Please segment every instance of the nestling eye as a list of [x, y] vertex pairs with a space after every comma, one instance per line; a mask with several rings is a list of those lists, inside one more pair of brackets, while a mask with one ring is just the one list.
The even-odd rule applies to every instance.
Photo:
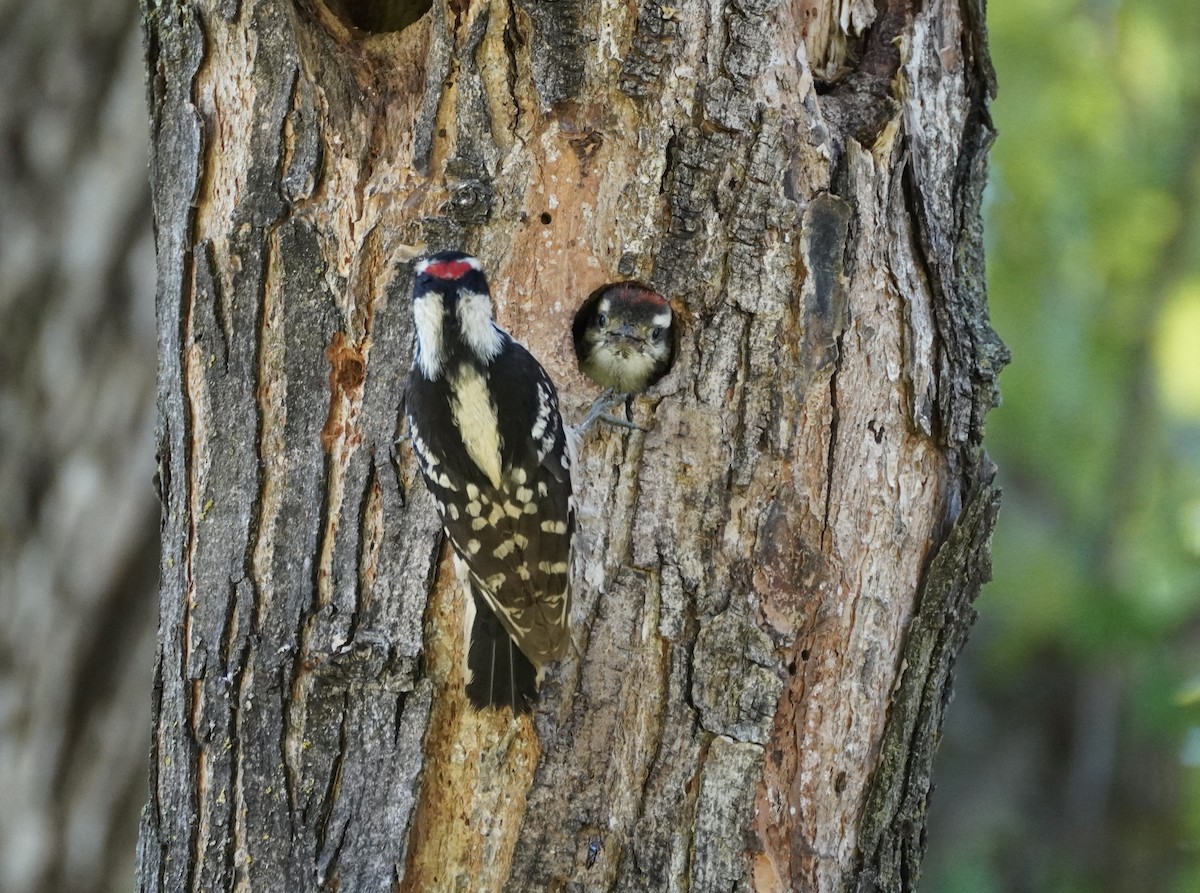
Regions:
[[651, 338], [655, 343], [661, 340], [663, 334], [663, 330], [660, 326], [655, 326], [651, 332]]
[[597, 327], [602, 329], [606, 327], [608, 320], [607, 315], [603, 313], [599, 313], [597, 317]]

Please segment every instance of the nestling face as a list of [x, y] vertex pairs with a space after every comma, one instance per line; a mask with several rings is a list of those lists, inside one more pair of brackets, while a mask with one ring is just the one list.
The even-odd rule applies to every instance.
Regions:
[[592, 322], [583, 335], [589, 349], [581, 365], [582, 370], [598, 383], [619, 393], [631, 393], [643, 390], [660, 376], [669, 360], [672, 348], [669, 336], [672, 318], [670, 306], [663, 301], [630, 300], [628, 296], [604, 297], [599, 302]]

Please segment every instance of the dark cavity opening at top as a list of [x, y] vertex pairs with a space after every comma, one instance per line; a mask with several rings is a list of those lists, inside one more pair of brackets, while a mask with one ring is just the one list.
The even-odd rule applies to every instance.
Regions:
[[432, 6], [432, 0], [328, 0], [331, 9], [342, 18], [360, 30], [369, 33], [383, 33], [400, 31], [419, 20]]

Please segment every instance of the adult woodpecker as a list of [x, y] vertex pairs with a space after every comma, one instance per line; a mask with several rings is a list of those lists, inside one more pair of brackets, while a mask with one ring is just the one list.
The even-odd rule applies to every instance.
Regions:
[[572, 326], [573, 340], [580, 370], [598, 384], [607, 389], [593, 405], [580, 430], [587, 429], [597, 417], [619, 424], [628, 425], [603, 414], [608, 408], [624, 399], [628, 413], [630, 396], [646, 390], [664, 376], [673, 362], [675, 344], [672, 308], [663, 296], [640, 283], [626, 282], [606, 285], [593, 292], [577, 311]]
[[493, 320], [490, 292], [479, 260], [461, 252], [439, 252], [416, 263], [413, 301], [416, 347], [406, 395], [406, 413], [412, 447], [454, 552], [455, 565], [466, 594], [466, 692], [475, 708], [508, 707], [516, 713], [531, 711], [545, 665], [564, 656], [569, 642], [571, 541], [575, 528], [568, 444], [553, 383], [538, 361]]

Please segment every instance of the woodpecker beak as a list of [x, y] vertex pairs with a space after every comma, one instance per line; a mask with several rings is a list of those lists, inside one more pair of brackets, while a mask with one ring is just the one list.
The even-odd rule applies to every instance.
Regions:
[[643, 339], [638, 336], [636, 329], [633, 325], [627, 323], [621, 325], [619, 328], [609, 333], [609, 339], [614, 342], [623, 343], [641, 343]]

